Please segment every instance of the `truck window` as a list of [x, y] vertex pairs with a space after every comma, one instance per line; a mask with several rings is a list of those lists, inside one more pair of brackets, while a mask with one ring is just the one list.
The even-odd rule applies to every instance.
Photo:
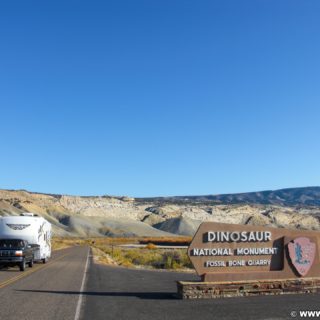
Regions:
[[0, 239], [0, 247], [5, 248], [20, 248], [24, 247], [24, 242], [23, 240], [15, 239]]

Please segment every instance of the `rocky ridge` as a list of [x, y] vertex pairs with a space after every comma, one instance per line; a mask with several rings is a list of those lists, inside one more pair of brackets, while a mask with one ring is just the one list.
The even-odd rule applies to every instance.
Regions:
[[[192, 200], [183, 201], [172, 198], [135, 199], [127, 197], [112, 197], [108, 196], [88, 197], [34, 193], [22, 190], [0, 190], [0, 215], [17, 215], [23, 212], [34, 212], [44, 217], [53, 224], [54, 233], [59, 236], [120, 236], [124, 237], [133, 236], [154, 236], [193, 235], [202, 221], [210, 221], [240, 224], [248, 224], [303, 229], [320, 230], [320, 206], [315, 205], [311, 206], [303, 203], [292, 205], [275, 204], [253, 203], [248, 202], [227, 204], [222, 203], [218, 204], [209, 199], [201, 199], [201, 197], [193, 197]], [[310, 190], [307, 191], [309, 195], [304, 198], [300, 189], [298, 193], [300, 198], [310, 200]], [[318, 199], [311, 199], [317, 203]]]

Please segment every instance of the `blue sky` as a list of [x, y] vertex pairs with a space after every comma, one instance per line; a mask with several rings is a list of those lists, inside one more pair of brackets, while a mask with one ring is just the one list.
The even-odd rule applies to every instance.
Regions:
[[101, 194], [143, 196], [213, 194], [253, 191], [289, 187], [319, 185], [320, 91], [320, 1], [177, 1], [56, 1], [50, 3], [42, 1], [2, 1], [0, 5], [0, 95], [1, 127], [0, 188], [25, 189], [42, 192], [88, 195]]

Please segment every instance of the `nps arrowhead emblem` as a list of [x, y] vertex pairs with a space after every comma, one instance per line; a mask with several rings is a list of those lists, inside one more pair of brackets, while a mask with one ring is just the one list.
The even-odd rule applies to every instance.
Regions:
[[310, 242], [309, 238], [303, 237], [299, 237], [294, 240], [288, 244], [289, 256], [293, 265], [297, 271], [301, 276], [305, 276], [310, 269], [314, 261], [316, 251], [316, 247], [315, 243]]

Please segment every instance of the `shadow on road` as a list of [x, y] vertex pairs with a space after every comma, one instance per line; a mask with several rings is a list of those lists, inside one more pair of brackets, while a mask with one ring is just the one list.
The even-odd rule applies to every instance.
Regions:
[[41, 290], [14, 290], [18, 292], [39, 293], [59, 294], [72, 295], [80, 295], [80, 294], [88, 296], [97, 296], [118, 297], [135, 297], [140, 299], [149, 300], [167, 300], [178, 299], [175, 292], [93, 292], [65, 291], [61, 291]]
[[12, 272], [19, 273], [21, 272], [19, 268], [20, 267], [10, 266], [11, 267], [5, 266], [0, 266], [0, 272]]

